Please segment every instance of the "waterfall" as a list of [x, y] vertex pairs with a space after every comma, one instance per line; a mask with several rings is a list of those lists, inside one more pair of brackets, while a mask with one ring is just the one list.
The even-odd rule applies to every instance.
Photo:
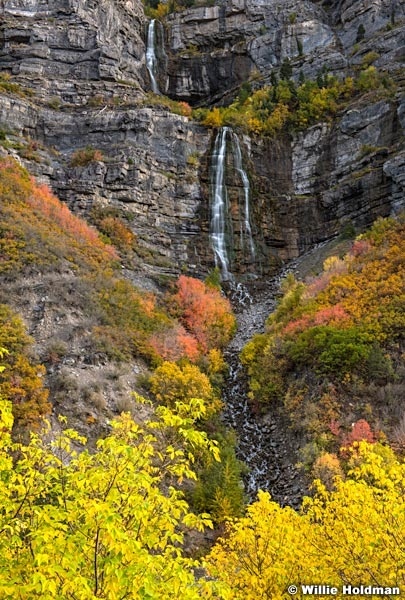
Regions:
[[156, 67], [157, 65], [157, 60], [155, 52], [155, 19], [152, 19], [148, 26], [147, 40], [146, 59], [146, 65], [150, 78], [152, 90], [154, 93], [159, 94], [159, 88], [155, 78]]
[[240, 248], [243, 254], [251, 261], [255, 261], [255, 250], [250, 219], [250, 186], [249, 179], [243, 165], [241, 148], [238, 135], [227, 127], [221, 127], [218, 132], [215, 141], [211, 167], [211, 207], [210, 240], [214, 253], [216, 266], [220, 268], [223, 280], [232, 280], [226, 243], [226, 234], [231, 238], [232, 227], [230, 218], [227, 214], [229, 207], [228, 196], [225, 181], [225, 165], [227, 145], [227, 139], [230, 138], [232, 142], [232, 152], [235, 169], [241, 180], [243, 188], [243, 199], [242, 206], [239, 206], [240, 222]]
[[224, 170], [226, 154], [226, 140], [229, 129], [227, 126], [219, 129], [217, 136], [215, 141], [211, 167], [212, 171], [212, 202], [210, 228], [210, 238], [215, 258], [215, 264], [220, 268], [223, 280], [228, 280], [232, 278], [229, 268], [229, 261], [226, 246], [225, 236], [226, 224], [227, 192], [224, 180]]
[[241, 248], [244, 249], [245, 245], [244, 235], [246, 239], [251, 260], [255, 260], [255, 251], [250, 220], [250, 185], [248, 177], [243, 167], [242, 155], [240, 145], [239, 139], [236, 133], [232, 132], [232, 136], [234, 152], [235, 167], [241, 178], [243, 186], [244, 193], [243, 220], [240, 227], [241, 243]]

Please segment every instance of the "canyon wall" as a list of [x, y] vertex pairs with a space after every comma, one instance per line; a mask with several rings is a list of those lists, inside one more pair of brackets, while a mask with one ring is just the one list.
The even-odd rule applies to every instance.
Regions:
[[[241, 136], [243, 160], [250, 182], [252, 227], [257, 251], [254, 261], [245, 260], [237, 242], [232, 250], [232, 271], [240, 275], [265, 276], [284, 262], [322, 241], [340, 234], [349, 226], [361, 231], [378, 216], [401, 210], [404, 204], [405, 166], [404, 138], [405, 116], [402, 69], [404, 8], [400, 2], [384, 0], [372, 2], [336, 2], [231, 0], [212, 6], [197, 6], [168, 16], [157, 29], [157, 80], [161, 91], [174, 100], [199, 105], [232, 100], [242, 82], [250, 81], [253, 89], [269, 82], [272, 72], [277, 73], [285, 60], [289, 58], [293, 79], [316, 77], [325, 70], [340, 77], [354, 74], [373, 50], [372, 63], [395, 81], [395, 89], [384, 95], [370, 94], [349, 102], [335, 117], [301, 132], [271, 138]], [[18, 157], [34, 174], [47, 183], [74, 210], [87, 216], [94, 206], [118, 207], [128, 218], [144, 252], [143, 268], [159, 273], [177, 273], [182, 268], [193, 274], [204, 274], [215, 265], [209, 240], [211, 156], [216, 133], [168, 109], [165, 97], [148, 93], [150, 83], [145, 63], [147, 21], [139, 1], [108, 0], [85, 2], [78, 0], [3, 0], [1, 4], [0, 67], [22, 91], [14, 94], [0, 85], [0, 127], [7, 142], [0, 150]], [[243, 189], [231, 156], [227, 158], [226, 181], [235, 240], [241, 225], [238, 207]], [[83, 165], [71, 165], [76, 151], [88, 147], [99, 150], [102, 158]], [[26, 150], [33, 146], [35, 151], [34, 160]]]

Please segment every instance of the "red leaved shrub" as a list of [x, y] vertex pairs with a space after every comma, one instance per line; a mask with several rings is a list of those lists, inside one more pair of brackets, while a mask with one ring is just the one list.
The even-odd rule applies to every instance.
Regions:
[[178, 324], [167, 330], [154, 335], [149, 339], [149, 343], [153, 350], [164, 360], [174, 362], [182, 358], [188, 358], [191, 362], [195, 362], [199, 358], [200, 354], [197, 340], [194, 336], [187, 332], [182, 325]]
[[351, 446], [354, 442], [365, 441], [369, 443], [375, 443], [376, 439], [374, 434], [368, 422], [365, 419], [361, 419], [352, 425], [352, 431], [343, 437], [342, 442], [342, 447], [347, 448]]
[[169, 303], [188, 332], [194, 336], [204, 352], [213, 348], [221, 348], [226, 345], [235, 331], [236, 323], [229, 301], [218, 290], [208, 286], [200, 280], [184, 276], [180, 276], [177, 282], [177, 292], [169, 297]]

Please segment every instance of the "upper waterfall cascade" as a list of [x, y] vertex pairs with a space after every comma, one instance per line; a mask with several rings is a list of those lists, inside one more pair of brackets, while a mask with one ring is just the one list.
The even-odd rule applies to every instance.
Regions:
[[223, 280], [232, 280], [228, 250], [233, 244], [232, 240], [233, 236], [227, 186], [225, 180], [226, 155], [227, 151], [227, 140], [231, 142], [233, 161], [236, 172], [239, 176], [243, 187], [243, 201], [239, 202], [240, 228], [240, 247], [243, 253], [250, 261], [255, 259], [255, 249], [250, 218], [250, 186], [249, 179], [243, 165], [241, 146], [237, 134], [228, 127], [219, 128], [215, 141], [211, 165], [211, 206], [210, 239], [214, 253], [216, 266], [220, 268]]
[[148, 26], [147, 40], [146, 57], [146, 65], [150, 78], [152, 90], [154, 93], [158, 94], [160, 93], [158, 85], [156, 80], [155, 75], [157, 64], [157, 59], [155, 51], [155, 19], [152, 19]]

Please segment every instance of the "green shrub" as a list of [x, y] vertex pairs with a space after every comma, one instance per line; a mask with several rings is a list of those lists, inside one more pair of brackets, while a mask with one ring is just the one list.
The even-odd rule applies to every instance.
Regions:
[[70, 162], [70, 167], [83, 167], [93, 162], [99, 161], [103, 161], [104, 157], [101, 151], [93, 148], [91, 146], [87, 146], [86, 148], [75, 151], [72, 156]]
[[241, 480], [245, 467], [236, 457], [235, 450], [236, 439], [234, 433], [229, 432], [218, 433], [215, 437], [219, 445], [220, 453], [220, 462], [212, 460], [198, 471], [198, 479], [191, 496], [191, 504], [196, 511], [206, 511], [210, 513], [217, 524], [222, 523], [230, 518], [235, 518], [242, 515], [246, 501]]
[[365, 28], [363, 24], [362, 23], [358, 26], [356, 38], [356, 43], [358, 43], [364, 39], [365, 33]]
[[318, 372], [322, 374], [332, 374], [340, 377], [354, 371], [365, 371], [372, 347], [369, 335], [354, 327], [346, 329], [340, 329], [330, 326], [316, 326], [301, 333], [293, 340], [285, 343], [285, 350], [288, 357], [294, 364], [301, 367], [315, 364]]

